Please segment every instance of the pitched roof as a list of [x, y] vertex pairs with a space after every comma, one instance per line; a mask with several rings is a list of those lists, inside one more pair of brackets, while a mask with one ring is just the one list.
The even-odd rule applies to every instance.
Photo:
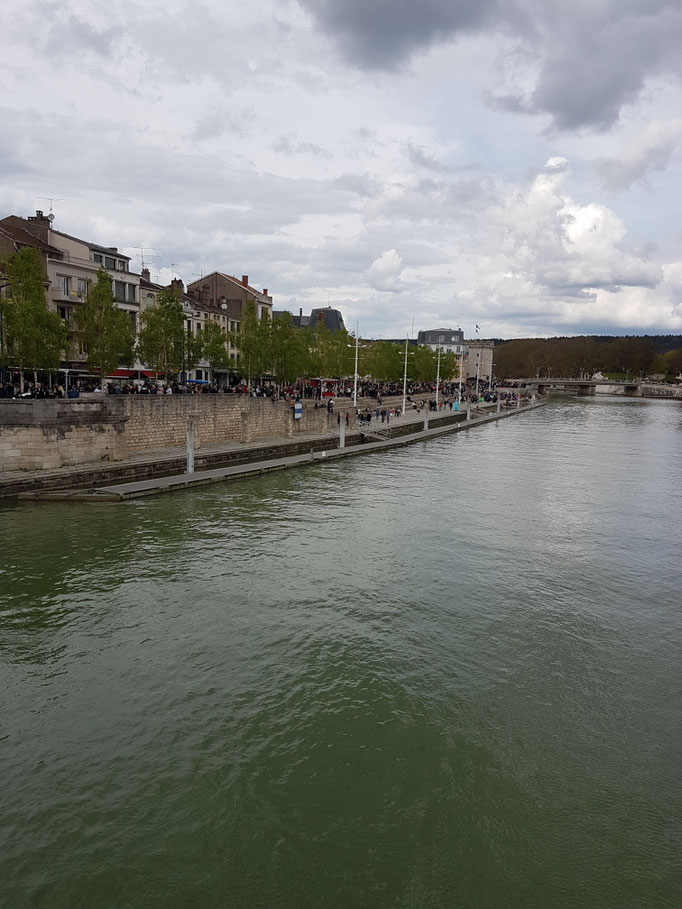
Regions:
[[0, 230], [16, 243], [22, 246], [27, 246], [36, 248], [46, 253], [55, 257], [62, 258], [62, 251], [51, 245], [41, 240], [23, 228], [15, 224], [7, 223], [0, 223]]
[[248, 290], [251, 293], [260, 297], [267, 296], [263, 292], [248, 284], [245, 285], [241, 280], [234, 276], [217, 271], [216, 271], [204, 276], [195, 282], [191, 282], [188, 286], [195, 287], [200, 285], [202, 281], [205, 281], [215, 274], [234, 283], [239, 288]]
[[51, 228], [51, 232], [53, 233], [86, 245], [91, 249], [110, 256], [130, 261], [132, 257], [130, 257], [122, 253], [115, 247], [107, 247], [85, 240]]

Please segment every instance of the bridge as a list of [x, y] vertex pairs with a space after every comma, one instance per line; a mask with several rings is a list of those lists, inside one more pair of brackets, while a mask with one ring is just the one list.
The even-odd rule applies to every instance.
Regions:
[[612, 379], [552, 377], [542, 378], [531, 378], [514, 380], [515, 383], [524, 384], [527, 390], [537, 391], [538, 395], [545, 395], [552, 391], [574, 391], [580, 396], [585, 396], [599, 394], [607, 394], [624, 395], [628, 397], [647, 397], [682, 398], [682, 385], [670, 385], [648, 382], [641, 379], [612, 380]]

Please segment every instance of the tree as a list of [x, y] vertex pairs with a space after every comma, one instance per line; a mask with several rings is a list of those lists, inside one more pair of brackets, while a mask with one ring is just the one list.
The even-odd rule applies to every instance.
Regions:
[[89, 369], [98, 373], [102, 382], [106, 375], [114, 371], [121, 362], [130, 364], [134, 359], [134, 331], [128, 314], [116, 306], [110, 277], [104, 269], [100, 268], [95, 282], [82, 305], [76, 309], [74, 318], [78, 334], [85, 350]]
[[203, 356], [208, 362], [211, 370], [223, 369], [227, 367], [230, 363], [227, 345], [228, 343], [228, 336], [215, 321], [207, 321], [204, 327], [201, 339], [203, 343]]
[[417, 347], [414, 353], [413, 369], [415, 380], [430, 382], [435, 381], [437, 367], [435, 355], [428, 347], [422, 345]]
[[46, 278], [38, 250], [26, 246], [10, 257], [4, 267], [9, 286], [8, 298], [3, 305], [3, 343], [6, 359], [17, 366], [20, 371], [22, 388], [24, 370], [31, 369], [37, 383], [37, 371], [55, 372], [59, 367], [60, 357], [67, 344], [66, 330], [58, 314], [49, 310], [46, 293]]
[[144, 312], [141, 318], [142, 325], [138, 345], [138, 355], [140, 360], [168, 378], [177, 374], [183, 366], [187, 368], [189, 346], [186, 341], [185, 318], [178, 291], [171, 287], [163, 290], [158, 294], [155, 305]]
[[251, 379], [263, 375], [269, 368], [270, 331], [271, 325], [266, 309], [264, 310], [261, 319], [257, 318], [256, 304], [250, 299], [245, 305], [242, 314], [239, 333], [235, 339], [238, 344], [241, 370], [247, 379], [247, 384], [251, 383]]
[[272, 323], [270, 339], [271, 359], [271, 369], [279, 383], [285, 382], [292, 383], [306, 371], [307, 352], [305, 343], [306, 333], [296, 328], [291, 313], [284, 311]]

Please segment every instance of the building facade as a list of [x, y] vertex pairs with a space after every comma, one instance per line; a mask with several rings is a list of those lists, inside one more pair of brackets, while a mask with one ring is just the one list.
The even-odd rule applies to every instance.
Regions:
[[417, 339], [417, 343], [435, 351], [439, 348], [444, 352], [452, 353], [460, 357], [466, 356], [467, 350], [463, 333], [460, 329], [454, 329], [441, 328], [429, 330], [419, 331]]
[[473, 379], [477, 378], [482, 382], [486, 384], [491, 381], [493, 373], [493, 360], [494, 342], [491, 340], [468, 340], [467, 345], [468, 351], [464, 359], [464, 366], [463, 375], [465, 379]]
[[109, 274], [117, 307], [128, 313], [135, 336], [139, 334], [140, 296], [140, 276], [130, 271], [130, 257], [120, 253], [116, 247], [104, 247], [72, 236], [54, 229], [52, 216], [45, 216], [42, 211], [36, 211], [36, 215], [24, 219], [17, 216], [8, 216], [0, 221], [0, 229], [17, 237], [26, 236], [34, 239], [35, 243], [26, 242], [21, 245], [35, 245], [43, 255], [48, 285], [48, 306], [60, 315], [67, 329], [68, 343], [65, 360], [60, 364], [67, 380], [75, 376], [87, 374], [86, 355], [76, 334], [74, 324], [74, 312], [87, 298], [90, 288], [97, 278], [100, 267]]
[[204, 306], [217, 306], [230, 319], [241, 322], [243, 315], [243, 310], [247, 302], [251, 301], [255, 304], [257, 316], [259, 320], [265, 311], [271, 320], [273, 301], [266, 288], [260, 291], [250, 285], [248, 275], [242, 275], [241, 281], [235, 277], [216, 271], [187, 285], [187, 294], [198, 303]]

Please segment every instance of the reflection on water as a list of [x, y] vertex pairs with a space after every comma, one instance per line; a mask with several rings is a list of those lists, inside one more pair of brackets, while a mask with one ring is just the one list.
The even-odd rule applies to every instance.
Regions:
[[682, 411], [675, 403], [596, 400], [565, 401], [463, 434], [395, 451], [110, 507], [26, 503], [0, 512], [11, 532], [0, 568], [0, 688], [3, 697], [0, 748], [0, 872], [7, 906], [430, 906], [619, 907], [677, 905], [675, 800], [679, 785], [674, 683], [678, 668], [682, 451], [679, 442]]

